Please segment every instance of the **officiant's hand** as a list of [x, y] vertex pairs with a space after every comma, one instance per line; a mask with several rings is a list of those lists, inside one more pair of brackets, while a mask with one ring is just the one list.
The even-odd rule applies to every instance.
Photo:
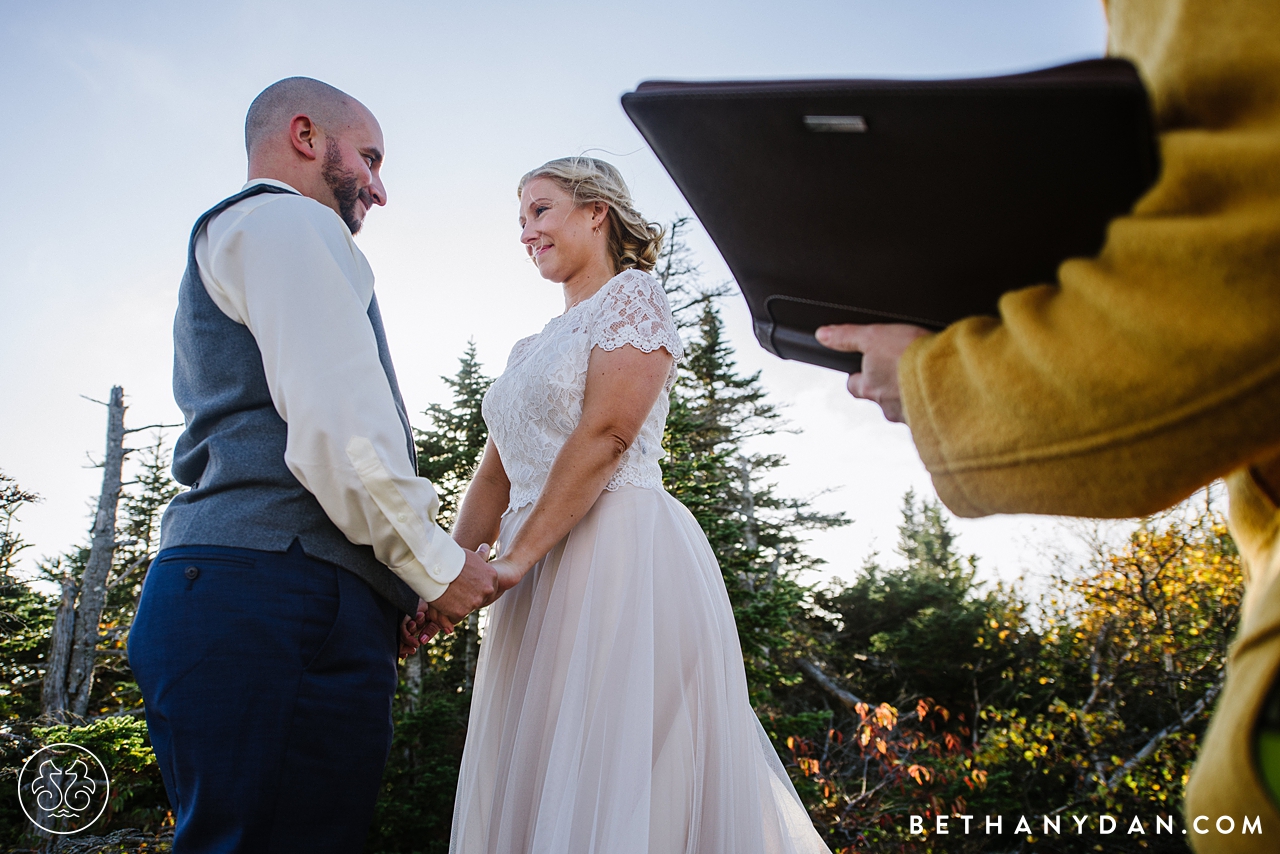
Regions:
[[866, 325], [845, 324], [820, 327], [815, 333], [818, 341], [824, 346], [837, 351], [862, 353], [862, 371], [849, 376], [846, 387], [854, 397], [873, 401], [880, 406], [886, 419], [895, 422], [904, 422], [898, 375], [898, 362], [908, 346], [918, 338], [931, 334], [931, 330], [908, 324], [878, 324]]
[[465, 550], [465, 562], [461, 573], [449, 585], [445, 593], [429, 604], [452, 623], [457, 623], [469, 613], [479, 609], [495, 598], [498, 592], [496, 571], [486, 559], [490, 547], [483, 544], [476, 552]]

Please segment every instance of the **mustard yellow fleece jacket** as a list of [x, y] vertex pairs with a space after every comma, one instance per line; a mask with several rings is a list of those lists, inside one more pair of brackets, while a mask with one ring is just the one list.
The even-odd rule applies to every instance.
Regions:
[[[962, 517], [1014, 511], [1114, 518], [1146, 514], [1169, 506], [1217, 477], [1227, 476], [1232, 530], [1242, 554], [1247, 586], [1240, 627], [1228, 661], [1227, 677], [1189, 783], [1184, 810], [1189, 842], [1201, 854], [1280, 852], [1280, 813], [1261, 783], [1253, 753], [1253, 730], [1267, 691], [1280, 670], [1280, 280], [1280, 0], [1110, 0], [1110, 53], [1136, 63], [1152, 97], [1162, 161], [1161, 177], [1129, 215], [1113, 221], [1099, 256], [1061, 264], [1057, 281], [1009, 293], [1000, 302], [1000, 318], [970, 318], [911, 345], [899, 366], [906, 419], [943, 502]], [[1262, 834], [1239, 833], [1244, 818], [1260, 818]], [[1218, 818], [1232, 815], [1236, 833], [1218, 833]]]
[[1001, 318], [969, 318], [914, 344], [901, 360], [899, 374], [907, 421], [942, 501], [960, 516], [1020, 512], [1102, 517], [1138, 516], [1165, 508], [1218, 477], [1280, 452], [1280, 2], [1276, 0], [1112, 0], [1110, 4], [1110, 53], [1134, 61], [1148, 86], [1159, 133], [1162, 175], [1129, 215], [1113, 221], [1099, 256], [1062, 263], [1057, 281], [1008, 293], [1000, 302]]

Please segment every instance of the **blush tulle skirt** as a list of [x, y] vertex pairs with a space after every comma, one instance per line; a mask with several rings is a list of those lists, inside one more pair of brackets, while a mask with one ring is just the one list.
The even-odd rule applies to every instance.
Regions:
[[[821, 854], [827, 853], [750, 704], [735, 623], [718, 565], [705, 536], [688, 510], [663, 490], [626, 486], [603, 494], [583, 520], [513, 588], [490, 608], [481, 648], [455, 806], [450, 851], [455, 854]], [[528, 506], [504, 516], [500, 542], [509, 541], [532, 509]]]

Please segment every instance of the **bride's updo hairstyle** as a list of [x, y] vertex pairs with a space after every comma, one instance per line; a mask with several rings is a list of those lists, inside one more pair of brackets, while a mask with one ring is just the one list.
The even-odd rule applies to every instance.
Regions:
[[648, 273], [656, 266], [665, 232], [658, 224], [646, 221], [634, 207], [629, 191], [619, 171], [608, 162], [585, 156], [554, 159], [522, 176], [517, 189], [517, 197], [521, 197], [525, 184], [537, 178], [547, 178], [570, 194], [576, 207], [602, 201], [609, 207], [607, 244], [610, 258], [618, 272], [632, 268]]

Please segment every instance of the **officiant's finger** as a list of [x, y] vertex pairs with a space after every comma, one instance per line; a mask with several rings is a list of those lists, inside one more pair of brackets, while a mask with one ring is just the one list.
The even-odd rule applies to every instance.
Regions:
[[865, 381], [864, 373], [859, 372], [848, 376], [846, 386], [851, 395], [860, 399], [866, 399], [866, 395], [864, 391]]
[[863, 352], [864, 342], [864, 336], [868, 326], [853, 324], [839, 324], [819, 327], [815, 332], [815, 336], [820, 344], [827, 348], [843, 352]]

